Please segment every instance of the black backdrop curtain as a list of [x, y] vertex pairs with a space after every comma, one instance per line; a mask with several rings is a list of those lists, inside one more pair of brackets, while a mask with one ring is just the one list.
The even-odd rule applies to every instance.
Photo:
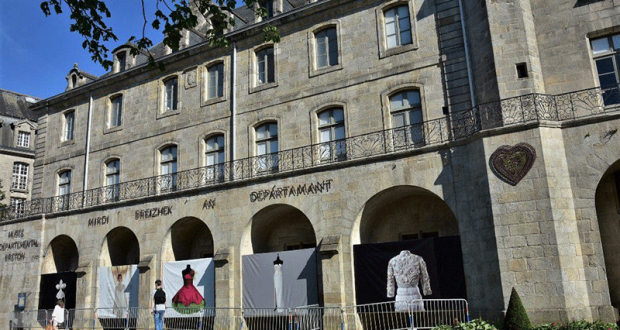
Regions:
[[55, 286], [62, 280], [67, 286], [62, 290], [65, 294], [65, 309], [72, 309], [76, 308], [76, 290], [77, 276], [75, 272], [61, 272], [63, 273], [47, 274], [41, 275], [39, 299], [39, 304], [38, 309], [54, 309], [56, 302], [56, 295], [58, 291]]
[[[459, 235], [406, 241], [357, 245], [353, 246], [356, 293], [356, 304], [365, 304], [391, 301], [395, 298], [387, 298], [387, 269], [389, 261], [403, 250], [407, 250], [422, 257], [426, 263], [433, 294], [429, 296], [423, 296], [424, 299], [445, 299], [466, 298], [466, 291], [460, 239]], [[419, 290], [423, 293], [421, 284]]]

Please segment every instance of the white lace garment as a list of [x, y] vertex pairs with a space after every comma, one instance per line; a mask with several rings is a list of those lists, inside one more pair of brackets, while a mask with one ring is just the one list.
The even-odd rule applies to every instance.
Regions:
[[[410, 251], [404, 250], [389, 261], [387, 273], [387, 296], [390, 298], [395, 296], [395, 284], [399, 286], [396, 294], [395, 311], [408, 311], [407, 303], [417, 300], [422, 299], [418, 286], [421, 280], [424, 295], [432, 295], [429, 276], [428, 275], [426, 265], [422, 257], [411, 253]], [[422, 301], [411, 303], [411, 309], [417, 311], [424, 311], [424, 306]]]

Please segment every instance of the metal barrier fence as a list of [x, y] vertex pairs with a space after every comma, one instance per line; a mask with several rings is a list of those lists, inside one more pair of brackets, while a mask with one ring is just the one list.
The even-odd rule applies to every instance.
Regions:
[[0, 222], [23, 217], [74, 210], [128, 200], [223, 184], [227, 182], [240, 181], [282, 173], [323, 166], [330, 164], [395, 153], [467, 138], [478, 132], [489, 129], [543, 121], [552, 121], [559, 122], [617, 112], [620, 110], [620, 89], [616, 87], [611, 89], [595, 88], [555, 95], [541, 94], [531, 94], [480, 104], [469, 110], [452, 113], [443, 117], [412, 125], [372, 132], [339, 140], [309, 145], [265, 155], [246, 158], [165, 175], [150, 177], [59, 196], [35, 199], [21, 203], [17, 208], [0, 213]]
[[[389, 302], [343, 307], [329, 307], [307, 306], [290, 309], [275, 309], [271, 308], [259, 309], [224, 308], [189, 309], [167, 308], [164, 314], [164, 329], [169, 330], [366, 330], [431, 329], [440, 325], [450, 325], [456, 323], [469, 322], [469, 314], [467, 301], [463, 299], [431, 299], [408, 302]], [[140, 308], [119, 309], [115, 308], [100, 308], [98, 309], [78, 309], [66, 310], [65, 321], [58, 329], [87, 330], [141, 330], [154, 329], [154, 317], [150, 309]], [[51, 310], [22, 311], [11, 323], [11, 330], [25, 330], [44, 329], [53, 315]]]

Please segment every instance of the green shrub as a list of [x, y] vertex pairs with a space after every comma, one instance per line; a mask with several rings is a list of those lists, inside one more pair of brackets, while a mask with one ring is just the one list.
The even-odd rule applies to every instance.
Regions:
[[518, 294], [513, 287], [511, 294], [506, 314], [503, 325], [503, 330], [530, 330], [532, 327], [531, 323], [524, 307]]
[[496, 330], [495, 326], [481, 319], [475, 319], [470, 322], [466, 323], [460, 323], [457, 327], [456, 325], [455, 330]]

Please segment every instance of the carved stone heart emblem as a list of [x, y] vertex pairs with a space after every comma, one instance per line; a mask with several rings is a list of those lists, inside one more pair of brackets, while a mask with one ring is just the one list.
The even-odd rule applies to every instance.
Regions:
[[522, 180], [532, 167], [536, 158], [536, 153], [534, 148], [530, 145], [526, 143], [520, 143], [513, 146], [501, 146], [491, 155], [490, 162], [491, 169], [499, 178], [508, 183], [515, 186]]

